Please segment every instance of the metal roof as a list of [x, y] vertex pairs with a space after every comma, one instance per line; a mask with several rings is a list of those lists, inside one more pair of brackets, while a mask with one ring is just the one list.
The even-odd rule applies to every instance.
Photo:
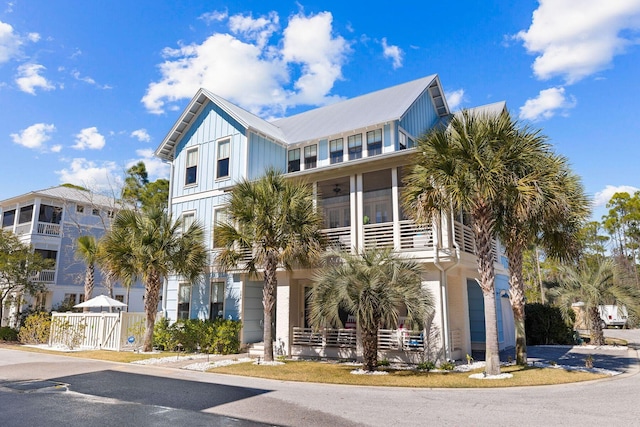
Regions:
[[[407, 111], [420, 95], [426, 91], [433, 83], [437, 83], [437, 75], [431, 75], [420, 79], [367, 94], [340, 102], [274, 121], [273, 124], [281, 128], [287, 137], [288, 143], [297, 143], [321, 138], [400, 119]], [[438, 84], [433, 92], [443, 100]], [[446, 106], [438, 115], [447, 114], [446, 104], [440, 104]]]
[[40, 190], [34, 191], [0, 201], [0, 205], [7, 205], [16, 202], [20, 200], [31, 199], [38, 197], [44, 197], [61, 200], [61, 201], [88, 204], [96, 206], [113, 208], [119, 201], [114, 198], [109, 197], [86, 190], [81, 190], [74, 188], [63, 186], [58, 186]]
[[289, 117], [268, 122], [225, 99], [203, 88], [198, 91], [155, 152], [156, 156], [169, 161], [173, 159], [175, 147], [208, 102], [213, 102], [221, 108], [245, 128], [282, 144], [293, 144], [321, 138], [401, 119], [411, 106], [425, 91], [429, 91], [438, 115], [443, 118], [449, 114], [448, 107], [444, 98], [438, 76], [434, 74], [423, 78], [308, 111]]

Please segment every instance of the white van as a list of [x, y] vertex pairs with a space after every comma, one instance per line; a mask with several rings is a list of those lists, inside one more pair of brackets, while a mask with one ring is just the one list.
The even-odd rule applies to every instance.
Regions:
[[626, 327], [628, 315], [626, 307], [623, 305], [599, 305], [599, 311], [603, 324], [603, 328], [610, 327], [617, 327], [622, 328]]

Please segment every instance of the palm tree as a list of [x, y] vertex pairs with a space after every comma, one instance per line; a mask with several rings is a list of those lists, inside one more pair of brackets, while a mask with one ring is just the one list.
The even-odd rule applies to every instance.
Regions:
[[565, 158], [554, 154], [540, 142], [545, 139], [537, 132], [525, 128], [518, 131], [516, 137], [526, 139], [542, 150], [532, 155], [539, 157], [538, 161], [530, 162], [527, 166], [532, 169], [525, 174], [536, 186], [536, 191], [523, 192], [519, 187], [514, 186], [508, 189], [498, 217], [497, 228], [500, 238], [505, 247], [508, 260], [510, 277], [510, 299], [514, 317], [516, 336], [516, 364], [527, 365], [525, 322], [525, 298], [523, 274], [523, 264], [524, 252], [530, 245], [537, 243], [546, 249], [546, 254], [560, 260], [575, 257], [578, 251], [579, 232], [582, 224], [589, 212], [589, 202], [578, 177], [570, 171]]
[[599, 306], [613, 303], [626, 306], [627, 310], [635, 314], [640, 313], [640, 291], [632, 284], [616, 280], [616, 264], [608, 258], [597, 262], [582, 261], [578, 266], [568, 265], [561, 265], [558, 269], [557, 278], [558, 286], [548, 291], [554, 303], [562, 309], [565, 319], [569, 321], [572, 311], [572, 304], [579, 302], [584, 303], [583, 308], [586, 314], [590, 335], [591, 344], [598, 345], [605, 345], [599, 310]]
[[[95, 265], [98, 259], [98, 244], [94, 236], [88, 235], [79, 236], [76, 241], [77, 245], [75, 253], [76, 257], [84, 261], [86, 266], [84, 285], [84, 300], [87, 301], [92, 297], [95, 281]], [[82, 310], [86, 312], [90, 311], [90, 307], [86, 307]]]
[[378, 329], [382, 326], [397, 328], [400, 307], [406, 307], [409, 319], [417, 323], [420, 327], [424, 325], [433, 308], [432, 295], [421, 285], [421, 268], [416, 262], [398, 257], [389, 248], [379, 249], [363, 250], [360, 254], [330, 252], [325, 259], [325, 265], [316, 275], [309, 299], [310, 313], [310, 323], [316, 327], [321, 327], [326, 325], [343, 326], [338, 314], [341, 308], [354, 315], [362, 338], [364, 370], [373, 371], [377, 365]]
[[272, 328], [273, 314], [276, 301], [277, 271], [280, 267], [290, 271], [294, 264], [302, 267], [312, 265], [319, 257], [323, 244], [323, 239], [320, 232], [323, 222], [314, 204], [311, 188], [304, 183], [287, 180], [277, 170], [271, 169], [260, 179], [255, 181], [241, 180], [232, 191], [227, 211], [227, 221], [214, 226], [215, 245], [221, 247], [216, 260], [222, 271], [227, 271], [239, 268], [253, 275], [261, 271], [264, 279], [263, 296], [264, 320], [264, 361], [273, 361], [273, 341]]
[[491, 252], [493, 239], [496, 234], [496, 220], [505, 192], [508, 188], [518, 188], [523, 192], [535, 191], [535, 181], [528, 180], [525, 173], [539, 147], [527, 140], [517, 137], [517, 126], [508, 113], [490, 115], [466, 110], [455, 115], [447, 125], [438, 126], [419, 139], [413, 168], [405, 179], [403, 198], [405, 212], [418, 223], [428, 223], [443, 212], [465, 212], [469, 214], [474, 235], [479, 276], [478, 282], [483, 293], [486, 337], [486, 374], [495, 375], [500, 374], [500, 367], [496, 313], [494, 260]]
[[196, 282], [207, 265], [207, 253], [203, 238], [204, 234], [203, 227], [195, 221], [184, 231], [181, 218], [175, 221], [164, 210], [152, 209], [144, 212], [122, 211], [118, 213], [108, 233], [103, 238], [104, 261], [110, 273], [114, 274], [125, 283], [131, 283], [140, 278], [145, 284], [144, 306], [146, 315], [146, 327], [143, 346], [143, 351], [151, 351], [155, 318], [162, 284], [169, 274], [176, 274], [184, 277], [192, 283]]

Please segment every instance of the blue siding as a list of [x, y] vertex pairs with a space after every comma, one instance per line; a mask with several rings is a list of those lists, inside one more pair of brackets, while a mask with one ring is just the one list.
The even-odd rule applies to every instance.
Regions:
[[[213, 103], [209, 103], [195, 120], [176, 148], [175, 154], [173, 182], [171, 184], [171, 192], [174, 197], [182, 195], [195, 194], [199, 192], [212, 190], [228, 186], [230, 180], [235, 181], [244, 175], [246, 167], [246, 129]], [[217, 141], [228, 136], [231, 140], [231, 148], [229, 169], [230, 173], [230, 178], [220, 180], [216, 179], [217, 169]], [[185, 187], [186, 157], [186, 150], [198, 146], [198, 162], [196, 184]]]
[[268, 167], [273, 167], [284, 172], [286, 169], [286, 149], [282, 146], [274, 142], [254, 133], [250, 133], [249, 138], [248, 159], [247, 163], [248, 167], [247, 174], [248, 179], [256, 179], [263, 175]]
[[249, 343], [260, 342], [263, 338], [263, 329], [262, 324], [264, 312], [262, 302], [263, 283], [259, 282], [245, 281], [244, 292], [242, 301], [243, 307], [243, 316], [242, 320], [243, 324], [243, 343]]
[[497, 319], [498, 334], [498, 338], [499, 342], [505, 342], [504, 331], [504, 322], [502, 314], [501, 299], [500, 294], [502, 290], [508, 291], [509, 287], [509, 282], [507, 276], [498, 274], [495, 278], [496, 307]]
[[[473, 279], [467, 279], [467, 285], [471, 339], [472, 342], [486, 342], [486, 332], [484, 320], [484, 301], [482, 291], [477, 282]], [[498, 336], [499, 343], [505, 342], [504, 331], [504, 324], [502, 314], [500, 290], [509, 290], [508, 277], [504, 275], [496, 275], [495, 280], [496, 308], [496, 313]]]
[[425, 91], [414, 103], [407, 112], [400, 122], [400, 126], [405, 129], [414, 137], [418, 137], [427, 131], [436, 124], [439, 119], [428, 91]]

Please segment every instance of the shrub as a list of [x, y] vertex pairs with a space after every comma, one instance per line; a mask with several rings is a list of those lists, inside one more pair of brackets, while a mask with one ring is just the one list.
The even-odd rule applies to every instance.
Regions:
[[17, 341], [18, 339], [18, 331], [12, 328], [8, 327], [4, 326], [6, 327], [0, 327], [0, 341]]
[[455, 365], [453, 362], [447, 361], [446, 362], [442, 362], [439, 367], [442, 370], [448, 371], [452, 371], [455, 369]]
[[421, 362], [417, 365], [417, 369], [420, 370], [427, 371], [427, 372], [435, 369], [436, 368], [436, 364], [432, 361], [423, 361], [425, 362]]
[[525, 329], [527, 340], [527, 345], [567, 344], [573, 344], [573, 337], [572, 328], [566, 324], [562, 317], [562, 314], [559, 308], [538, 303], [525, 304]]
[[390, 366], [390, 361], [387, 359], [380, 359], [382, 360], [378, 360], [377, 365], [378, 366], [382, 367], [386, 367]]
[[214, 321], [193, 319], [180, 320], [172, 324], [166, 319], [162, 319], [156, 323], [154, 330], [154, 345], [158, 348], [165, 350], [175, 350], [179, 345], [179, 349], [188, 352], [201, 351], [209, 353], [226, 354], [234, 354], [239, 352], [240, 348], [239, 332], [241, 323], [238, 321], [218, 319]]
[[37, 312], [29, 315], [25, 320], [23, 325], [20, 329], [18, 336], [19, 342], [26, 344], [48, 344], [51, 326], [51, 315], [44, 312]]

